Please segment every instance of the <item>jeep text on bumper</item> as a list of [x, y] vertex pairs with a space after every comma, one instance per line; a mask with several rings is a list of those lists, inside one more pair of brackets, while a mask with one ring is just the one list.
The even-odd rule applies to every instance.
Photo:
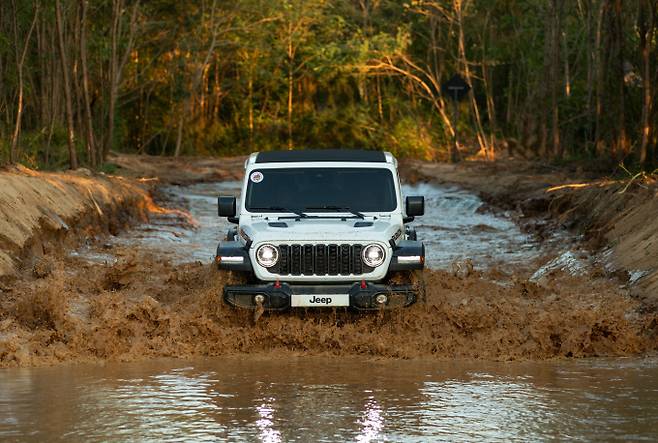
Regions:
[[[423, 244], [416, 240], [415, 231], [406, 224], [424, 212], [423, 197], [408, 197], [403, 208], [396, 161], [391, 154], [375, 151], [324, 150], [320, 151], [284, 151], [252, 154], [245, 164], [245, 175], [239, 213], [236, 198], [219, 196], [219, 213], [238, 225], [217, 248], [216, 261], [220, 269], [232, 271], [246, 282], [241, 285], [227, 285], [224, 289], [224, 300], [235, 307], [281, 310], [293, 307], [352, 307], [358, 309], [375, 309], [408, 306], [417, 300], [418, 288], [410, 282], [409, 274], [424, 267], [425, 253]], [[405, 280], [405, 274], [407, 282], [391, 283], [392, 278]]]

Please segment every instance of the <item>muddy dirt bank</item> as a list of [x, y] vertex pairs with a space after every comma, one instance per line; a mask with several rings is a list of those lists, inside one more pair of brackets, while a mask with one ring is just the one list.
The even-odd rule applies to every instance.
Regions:
[[226, 157], [217, 158], [213, 157], [165, 157], [116, 153], [112, 153], [108, 159], [109, 164], [116, 165], [118, 174], [132, 178], [141, 178], [167, 184], [177, 184], [181, 185], [204, 182], [211, 182], [237, 180], [241, 180], [243, 175], [246, 156]]
[[120, 177], [112, 177], [101, 174], [94, 174], [82, 169], [76, 172], [57, 173], [36, 171], [19, 166], [0, 170], [0, 278], [6, 279], [16, 275], [22, 270], [29, 270], [42, 257], [51, 255], [60, 249], [73, 247], [90, 240], [97, 235], [117, 233], [135, 218], [142, 219], [153, 206], [147, 190], [136, 182]]
[[515, 276], [496, 271], [459, 278], [445, 272], [427, 271], [424, 276], [429, 290], [426, 304], [420, 303], [401, 311], [362, 314], [345, 311], [294, 311], [290, 313], [265, 313], [254, 326], [252, 312], [230, 309], [222, 303], [219, 295], [227, 277], [211, 265], [197, 264], [174, 266], [157, 256], [126, 251], [113, 251], [122, 258], [114, 265], [88, 263], [69, 257], [61, 257], [54, 262], [54, 272], [47, 277], [26, 279], [5, 288], [0, 304], [0, 366], [30, 366], [69, 361], [131, 360], [163, 356], [181, 357], [253, 353], [351, 356], [356, 355], [401, 358], [480, 358], [494, 360], [544, 359], [560, 357], [615, 356], [652, 352], [658, 347], [658, 316], [654, 313], [642, 312], [641, 305], [604, 279], [585, 280], [557, 274], [541, 286]]
[[402, 175], [411, 181], [422, 180], [455, 184], [478, 193], [485, 201], [495, 207], [514, 211], [517, 222], [526, 230], [541, 238], [548, 237], [555, 229], [564, 228], [581, 235], [590, 250], [605, 254], [607, 263], [606, 273], [630, 284], [633, 295], [640, 298], [654, 309], [658, 309], [658, 184], [654, 176], [632, 181], [628, 179], [612, 179], [590, 175], [577, 171], [567, 171], [532, 163], [516, 161], [496, 162], [466, 162], [456, 165], [411, 161], [402, 163]]

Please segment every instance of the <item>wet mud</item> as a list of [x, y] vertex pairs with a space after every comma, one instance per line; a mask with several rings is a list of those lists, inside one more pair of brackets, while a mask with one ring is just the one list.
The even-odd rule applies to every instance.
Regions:
[[[448, 190], [430, 206], [437, 211], [429, 224], [426, 216], [418, 227], [423, 237], [436, 237], [435, 251], [464, 252], [456, 255], [429, 257], [430, 266], [438, 268], [421, 273], [427, 289], [426, 300], [407, 309], [365, 313], [343, 310], [295, 310], [283, 313], [265, 313], [254, 323], [253, 312], [232, 309], [221, 302], [221, 291], [229, 276], [208, 263], [206, 255], [225, 228], [210, 209], [217, 191], [212, 183], [201, 184], [179, 201], [168, 197], [173, 206], [166, 209], [140, 196], [140, 208], [162, 223], [149, 223], [113, 238], [92, 242], [89, 247], [67, 253], [71, 245], [44, 247], [48, 231], [32, 237], [41, 245], [27, 255], [17, 278], [0, 279], [0, 367], [49, 365], [63, 362], [140, 360], [157, 357], [219, 356], [236, 354], [362, 356], [405, 359], [409, 358], [515, 360], [650, 354], [658, 351], [658, 309], [637, 294], [627, 275], [617, 276], [607, 261], [588, 256], [587, 251], [553, 251], [546, 255], [545, 246], [555, 234], [554, 219], [543, 225], [541, 217], [520, 226], [544, 226], [546, 234], [540, 245], [511, 229], [513, 214], [505, 214], [506, 223], [483, 217], [480, 204], [458, 190]], [[93, 217], [81, 225], [78, 207], [95, 209], [97, 198], [85, 198], [86, 205], [72, 206], [69, 232], [91, 238], [97, 233]], [[118, 220], [123, 206], [109, 203], [103, 214], [118, 214], [104, 220]], [[624, 214], [639, 222], [647, 219], [645, 212], [628, 211]], [[475, 271], [465, 264], [474, 252], [481, 251], [475, 258]], [[650, 228], [642, 231], [643, 239], [652, 245]], [[569, 246], [566, 237], [557, 236], [556, 244]], [[491, 255], [493, 240], [504, 240]], [[202, 164], [200, 174], [212, 169]], [[642, 282], [645, 274], [637, 274], [636, 279]], [[179, 203], [191, 212], [178, 210]], [[449, 215], [454, 206], [459, 214]]]
[[658, 315], [654, 312], [642, 312], [642, 305], [606, 280], [577, 278], [557, 272], [540, 284], [496, 270], [459, 277], [445, 271], [424, 271], [423, 277], [427, 286], [427, 300], [403, 310], [362, 313], [346, 310], [295, 310], [285, 313], [266, 313], [254, 324], [252, 313], [223, 305], [220, 294], [228, 275], [207, 264], [174, 265], [158, 256], [122, 250], [112, 252], [120, 258], [113, 265], [92, 263], [73, 257], [62, 257], [48, 264], [43, 274], [3, 287], [0, 296], [0, 367], [48, 365], [66, 361], [138, 360], [155, 357], [215, 356], [250, 353], [350, 356], [370, 356], [390, 358], [459, 358], [501, 360], [547, 359], [563, 357], [616, 356], [654, 352], [658, 346]]

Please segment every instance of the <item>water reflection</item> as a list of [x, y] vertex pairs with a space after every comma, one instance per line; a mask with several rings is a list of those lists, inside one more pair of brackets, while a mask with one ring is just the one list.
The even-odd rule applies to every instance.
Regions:
[[359, 442], [369, 442], [382, 440], [381, 432], [382, 432], [384, 425], [384, 421], [382, 408], [380, 407], [375, 398], [370, 397], [364, 407], [364, 411], [361, 418], [358, 423], [361, 427], [359, 434], [355, 440]]
[[0, 371], [0, 439], [25, 439], [176, 441], [247, 440], [267, 442], [294, 441], [419, 441], [438, 440], [463, 441], [481, 440], [498, 441], [582, 439], [658, 439], [658, 359], [595, 360], [591, 361], [497, 364], [478, 362], [402, 362], [312, 358], [253, 358], [211, 359], [188, 362], [169, 361]]

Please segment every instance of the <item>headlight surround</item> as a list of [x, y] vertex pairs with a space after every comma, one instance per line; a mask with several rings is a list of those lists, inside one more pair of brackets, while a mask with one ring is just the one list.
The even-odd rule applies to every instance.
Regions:
[[386, 255], [385, 251], [383, 247], [377, 244], [370, 244], [365, 247], [362, 252], [362, 259], [365, 264], [370, 267], [375, 268], [383, 264], [385, 259]]
[[273, 266], [278, 262], [279, 254], [278, 249], [274, 245], [270, 244], [264, 244], [259, 247], [256, 251], [256, 259], [258, 263], [265, 268], [269, 268]]

